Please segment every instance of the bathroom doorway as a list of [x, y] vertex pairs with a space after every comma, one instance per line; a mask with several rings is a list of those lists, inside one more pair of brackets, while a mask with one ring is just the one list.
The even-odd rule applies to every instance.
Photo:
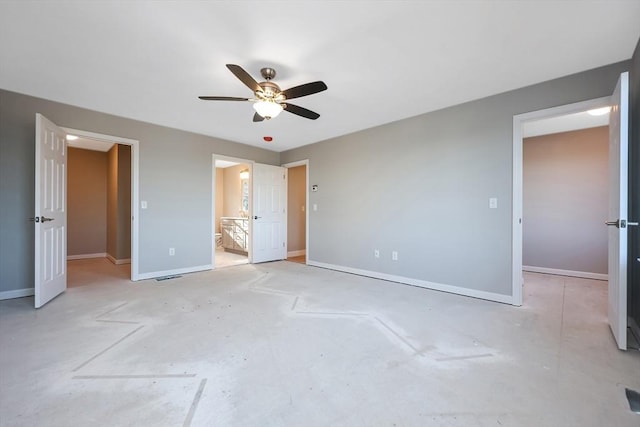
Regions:
[[214, 233], [212, 241], [213, 253], [213, 265], [218, 268], [240, 265], [249, 263], [250, 243], [250, 236], [251, 188], [252, 162], [245, 160], [218, 156], [214, 156], [214, 204], [213, 211]]

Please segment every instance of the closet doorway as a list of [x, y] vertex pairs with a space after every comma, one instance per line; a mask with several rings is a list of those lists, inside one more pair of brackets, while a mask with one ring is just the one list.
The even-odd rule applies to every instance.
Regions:
[[308, 254], [308, 213], [309, 209], [308, 202], [308, 159], [296, 162], [290, 163], [283, 165], [287, 170], [287, 260], [304, 264], [307, 264]]

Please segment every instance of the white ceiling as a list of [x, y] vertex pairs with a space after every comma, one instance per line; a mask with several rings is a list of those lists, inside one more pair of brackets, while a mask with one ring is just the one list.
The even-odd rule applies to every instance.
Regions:
[[67, 140], [67, 146], [75, 148], [105, 152], [107, 152], [112, 148], [115, 143], [110, 141], [97, 140], [95, 139], [78, 137], [77, 139], [73, 140]]
[[216, 159], [215, 162], [215, 167], [218, 168], [225, 168], [238, 165], [239, 163], [231, 161]]
[[609, 122], [609, 113], [597, 116], [590, 115], [587, 111], [581, 112], [527, 122], [523, 123], [523, 137], [532, 137], [537, 136], [590, 128], [602, 126], [608, 126]]
[[[368, 128], [468, 101], [630, 58], [640, 35], [640, 0], [567, 1], [325, 1], [209, 1], [109, 1], [99, 2], [77, 1], [33, 2], [8, 0], [0, 2], [0, 87], [6, 89], [112, 114], [280, 151]], [[251, 92], [225, 68], [227, 62], [241, 65], [259, 81], [259, 68], [273, 66], [278, 72], [275, 82], [284, 88], [323, 79], [329, 90], [296, 100], [296, 104], [322, 114], [315, 122], [285, 112], [269, 122], [253, 123], [250, 102], [208, 102], [197, 99], [198, 95], [251, 97]], [[270, 144], [262, 140], [267, 135], [275, 138]]]

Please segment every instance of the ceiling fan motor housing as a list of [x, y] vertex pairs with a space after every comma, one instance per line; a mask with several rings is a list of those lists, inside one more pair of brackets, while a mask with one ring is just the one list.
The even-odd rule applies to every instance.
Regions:
[[263, 100], [273, 100], [277, 102], [281, 102], [284, 101], [284, 97], [281, 93], [281, 90], [278, 85], [274, 83], [269, 81], [258, 83], [262, 91], [256, 91], [256, 98]]
[[268, 67], [266, 67], [260, 70], [262, 77], [267, 80], [272, 80], [276, 75], [276, 70], [272, 68]]

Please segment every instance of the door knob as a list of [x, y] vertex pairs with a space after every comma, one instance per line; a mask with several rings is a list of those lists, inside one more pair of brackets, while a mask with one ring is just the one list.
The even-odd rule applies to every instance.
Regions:
[[44, 223], [45, 222], [52, 221], [55, 219], [53, 218], [49, 218], [42, 216], [40, 218], [40, 222]]
[[257, 216], [254, 216], [254, 220], [256, 220], [262, 217]]
[[620, 228], [620, 221], [619, 219], [615, 221], [607, 221], [604, 223], [608, 226], [614, 226], [618, 228]]
[[618, 228], [625, 228], [628, 226], [637, 226], [640, 224], [637, 222], [629, 222], [625, 220], [621, 220], [619, 219], [615, 221], [608, 221], [604, 223], [608, 226], [615, 226]]

